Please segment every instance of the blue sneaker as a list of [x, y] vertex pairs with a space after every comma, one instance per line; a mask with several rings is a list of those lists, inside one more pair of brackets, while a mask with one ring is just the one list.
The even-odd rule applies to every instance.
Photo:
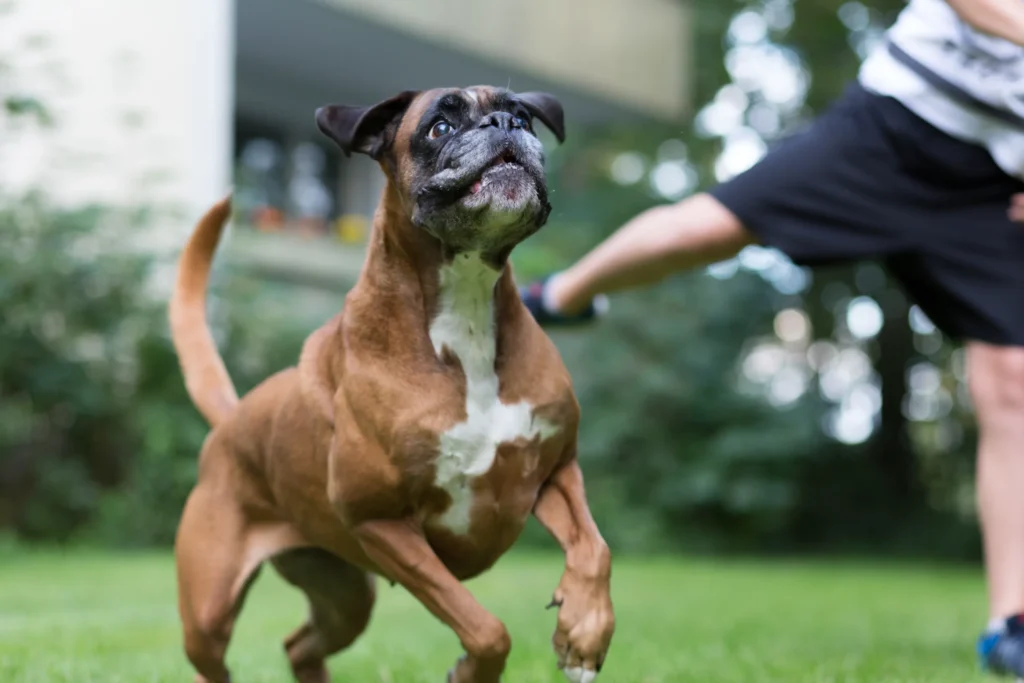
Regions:
[[977, 652], [983, 669], [997, 675], [1017, 677], [1024, 680], [1024, 615], [1016, 615], [1007, 619], [1001, 627], [988, 629], [979, 639], [977, 645]]
[[596, 297], [583, 311], [571, 315], [561, 314], [548, 308], [545, 303], [545, 296], [546, 288], [552, 276], [550, 275], [520, 288], [519, 295], [524, 304], [531, 313], [539, 325], [543, 327], [568, 327], [585, 325], [592, 322], [607, 311], [608, 305], [607, 298], [602, 295]]

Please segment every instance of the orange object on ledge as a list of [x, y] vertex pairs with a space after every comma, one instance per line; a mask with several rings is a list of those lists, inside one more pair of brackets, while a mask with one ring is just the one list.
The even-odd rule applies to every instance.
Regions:
[[253, 226], [258, 230], [265, 232], [278, 232], [282, 230], [284, 226], [284, 215], [282, 211], [273, 207], [268, 206], [264, 206], [253, 211], [252, 222]]

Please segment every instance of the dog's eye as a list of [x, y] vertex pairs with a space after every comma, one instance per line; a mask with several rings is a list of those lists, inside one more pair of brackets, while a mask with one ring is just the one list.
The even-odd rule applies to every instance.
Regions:
[[429, 131], [429, 137], [432, 139], [436, 139], [450, 134], [454, 129], [450, 123], [444, 120], [437, 121]]
[[529, 131], [530, 129], [530, 124], [529, 120], [522, 116], [517, 116], [513, 118], [513, 126], [516, 128], [520, 128]]

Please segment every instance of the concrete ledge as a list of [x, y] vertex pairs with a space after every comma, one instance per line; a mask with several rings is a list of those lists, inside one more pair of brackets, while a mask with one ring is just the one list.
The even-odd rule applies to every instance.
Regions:
[[[237, 4], [236, 102], [239, 112], [292, 130], [297, 137], [321, 138], [313, 122], [313, 110], [327, 103], [371, 104], [402, 90], [445, 86], [510, 85], [514, 91], [545, 90], [561, 98], [570, 127], [612, 123], [680, 122], [690, 112], [691, 8], [685, 0], [609, 0], [594, 6], [587, 0], [539, 0], [501, 5], [464, 0], [446, 0], [440, 13], [437, 4], [410, 0], [246, 0]], [[302, 39], [282, 39], [283, 34]]]
[[563, 0], [521, 0], [505, 3], [484, 3], [477, 0], [447, 0], [442, 5], [404, 0], [315, 0], [319, 3], [367, 17], [441, 44], [449, 45], [483, 58], [497, 60], [535, 76], [565, 83], [626, 106], [642, 108], [649, 115], [670, 120], [681, 118], [689, 108], [689, 58], [692, 25], [691, 4], [677, 0]]
[[346, 292], [356, 281], [361, 271], [366, 251], [363, 245], [347, 245], [325, 238], [308, 238], [286, 233], [261, 233], [245, 226], [233, 226], [228, 239], [223, 248], [223, 257], [230, 265], [269, 281], [300, 285], [335, 292]]

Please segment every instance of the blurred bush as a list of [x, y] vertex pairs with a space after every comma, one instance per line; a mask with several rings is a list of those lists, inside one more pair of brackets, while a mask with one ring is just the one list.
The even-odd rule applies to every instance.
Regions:
[[[197, 455], [208, 428], [188, 400], [167, 331], [165, 301], [151, 296], [144, 284], [163, 263], [151, 254], [126, 248], [147, 224], [146, 213], [93, 207], [62, 211], [36, 195], [0, 202], [0, 240], [11, 247], [0, 252], [0, 306], [4, 312], [0, 356], [0, 528], [13, 528], [21, 538], [64, 540], [77, 536], [112, 545], [163, 545], [171, 542], [185, 496], [194, 482]], [[770, 328], [774, 307], [769, 290], [754, 276], [722, 282], [698, 275], [675, 279], [664, 287], [623, 298], [607, 326], [587, 334], [557, 337], [576, 380], [585, 416], [581, 445], [593, 507], [611, 541], [620, 549], [645, 550], [664, 547], [719, 548], [786, 536], [800, 510], [802, 467], [822, 445], [815, 402], [809, 401], [782, 412], [738, 390], [734, 369], [746, 340]], [[219, 266], [210, 308], [229, 369], [241, 392], [295, 360], [305, 333], [282, 315], [274, 318], [261, 286]], [[549, 251], [540, 248], [524, 253], [535, 269], [550, 266]], [[568, 232], [552, 227], [556, 240]]]
[[[678, 550], [697, 552], [792, 550], [799, 544], [798, 530], [808, 502], [806, 472], [836, 447], [819, 429], [826, 407], [814, 393], [781, 408], [743, 390], [737, 359], [742, 358], [751, 340], [770, 333], [777, 306], [771, 289], [756, 275], [744, 272], [724, 282], [696, 273], [675, 277], [655, 288], [616, 296], [614, 315], [594, 329], [553, 334], [573, 377], [583, 413], [580, 449], [591, 507], [605, 537], [614, 548], [627, 551]], [[532, 272], [531, 253], [520, 254], [520, 271]], [[543, 249], [538, 250], [542, 264], [548, 262]]]
[[[618, 551], [771, 551], [832, 549], [972, 555], [977, 550], [975, 529], [923, 500], [908, 505], [889, 491], [886, 469], [870, 455], [871, 444], [852, 448], [825, 438], [820, 426], [827, 407], [815, 391], [781, 408], [744, 388], [737, 362], [752, 341], [770, 334], [779, 295], [755, 274], [742, 272], [724, 281], [699, 273], [672, 278], [660, 287], [617, 297], [614, 315], [596, 329], [554, 335], [574, 378], [583, 411], [580, 451], [591, 505], [605, 535]], [[144, 285], [168, 262], [128, 247], [147, 223], [146, 212], [93, 207], [63, 211], [36, 195], [0, 200], [0, 284], [0, 527], [26, 540], [84, 540], [117, 546], [166, 545], [172, 541], [183, 503], [195, 479], [197, 455], [208, 428], [188, 400], [166, 326], [166, 301]], [[274, 371], [294, 363], [307, 330], [269, 301], [267, 286], [217, 264], [210, 308], [222, 352], [240, 392], [244, 392]], [[533, 240], [515, 255], [521, 281], [565, 261], [557, 255], [574, 230], [553, 223], [548, 241]], [[940, 486], [950, 488], [969, 480], [969, 470], [944, 468]], [[551, 544], [534, 523], [523, 543]]]
[[[776, 408], [760, 397], [741, 392], [737, 362], [743, 355], [749, 340], [770, 331], [775, 309], [769, 289], [756, 275], [745, 274], [724, 283], [702, 274], [679, 277], [659, 288], [616, 299], [618, 312], [608, 328], [591, 339], [576, 336], [560, 340], [577, 385], [585, 420], [580, 447], [592, 479], [603, 476], [618, 482], [628, 503], [655, 511], [663, 528], [674, 529], [672, 545], [693, 550], [714, 550], [767, 545], [788, 533], [801, 505], [800, 473], [826, 442], [819, 426], [824, 407], [811, 396], [784, 408]], [[627, 543], [630, 529], [618, 531]], [[610, 530], [615, 518], [603, 515]]]
[[[184, 498], [194, 480], [196, 458], [207, 428], [187, 398], [167, 331], [165, 302], [152, 298], [146, 285], [158, 262], [154, 256], [128, 247], [147, 223], [145, 212], [94, 207], [66, 210], [53, 207], [40, 195], [0, 200], [0, 310], [4, 311], [0, 344], [0, 529], [12, 529], [23, 539], [67, 540], [78, 533], [115, 544], [167, 543], [172, 539]], [[223, 333], [222, 348], [241, 390], [251, 386], [269, 373], [294, 361], [303, 337], [283, 320], [265, 320], [270, 328], [248, 324], [257, 303], [253, 284], [232, 276], [217, 288], [233, 301], [216, 322]]]
[[103, 223], [104, 211], [93, 208], [71, 211], [52, 210], [39, 195], [5, 201], [0, 208], [0, 241], [6, 246], [0, 253], [0, 310], [4, 310], [0, 350], [0, 498], [0, 525], [12, 525], [22, 536], [65, 538], [95, 511], [103, 489], [119, 482], [132, 447], [123, 437], [128, 427], [126, 418], [136, 369], [134, 347], [148, 323], [141, 313], [141, 282], [146, 276], [148, 263], [114, 248], [107, 230], [96, 228]]

